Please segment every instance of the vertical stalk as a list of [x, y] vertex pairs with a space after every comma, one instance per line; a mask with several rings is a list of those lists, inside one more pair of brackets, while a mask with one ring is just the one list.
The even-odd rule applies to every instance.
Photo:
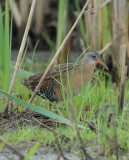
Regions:
[[[87, 38], [86, 31], [84, 23], [83, 18], [81, 18], [79, 23], [81, 32], [84, 42], [85, 46], [87, 45]], [[75, 0], [75, 5], [78, 13], [82, 12], [81, 11], [80, 4], [79, 6], [79, 1], [77, 0]]]
[[[27, 23], [23, 37], [21, 45], [19, 51], [15, 67], [13, 74], [13, 76], [10, 84], [8, 93], [11, 94], [12, 94], [14, 87], [18, 71], [21, 61], [23, 53], [27, 39], [28, 33], [30, 28], [32, 17], [33, 15], [36, 2], [36, 0], [33, 0], [32, 3], [31, 7], [30, 12]], [[8, 97], [5, 104], [4, 114], [6, 115], [8, 112], [9, 104], [10, 100]]]
[[126, 58], [126, 44], [122, 44], [120, 47], [120, 87], [119, 102], [119, 112], [121, 112], [122, 113], [124, 105], [124, 93], [126, 80], [127, 72], [127, 66], [125, 66]]
[[[98, 20], [98, 9], [95, 9], [89, 12], [90, 13], [85, 14], [85, 18], [87, 30], [89, 34], [88, 36], [89, 40], [89, 42], [91, 45], [93, 50], [99, 50], [99, 35]], [[98, 0], [91, 0], [88, 6], [88, 9], [96, 8], [98, 5]]]
[[[100, 10], [100, 18], [101, 22], [100, 22], [101, 24], [100, 29], [101, 27], [100, 34], [101, 39], [100, 42], [100, 48], [103, 48], [104, 40], [104, 8], [103, 6]], [[100, 1], [103, 3], [103, 0]]]
[[[2, 79], [3, 77], [4, 78], [3, 74], [4, 76], [4, 61], [5, 57], [4, 59], [5, 54], [4, 56], [3, 54], [5, 50], [4, 47], [5, 49], [4, 41], [5, 43], [4, 30], [3, 19], [1, 7], [0, 8], [0, 68], [2, 71]], [[3, 79], [1, 80], [5, 81]]]
[[58, 18], [57, 33], [57, 38], [56, 47], [56, 51], [58, 49], [62, 41], [63, 35], [64, 31], [63, 33], [64, 28], [63, 19], [64, 16], [65, 2], [64, 0], [59, 0], [58, 5]]
[[5, 65], [5, 74], [4, 72], [5, 78], [5, 89], [7, 92], [9, 87], [10, 81], [10, 65], [11, 57], [10, 52], [9, 37], [9, 1], [7, 0], [5, 2], [5, 54], [4, 59], [5, 57], [4, 61]]
[[120, 64], [120, 45], [121, 43], [125, 44], [126, 42], [126, 38], [125, 33], [127, 33], [126, 28], [126, 11], [125, 13], [126, 9], [126, 0], [114, 0], [112, 4], [112, 51], [111, 49], [113, 60], [113, 67], [115, 71], [116, 69], [116, 75], [115, 77], [119, 78], [119, 72], [118, 67]]
[[[68, 8], [69, 0], [61, 0], [59, 1], [58, 10], [58, 21], [57, 36], [57, 40], [56, 49], [57, 51], [59, 47], [62, 42], [62, 41], [67, 33], [68, 29]], [[71, 37], [70, 37], [67, 42], [65, 46], [62, 51], [64, 53], [60, 55], [58, 59], [58, 63], [62, 63], [66, 62], [68, 52], [70, 43]]]

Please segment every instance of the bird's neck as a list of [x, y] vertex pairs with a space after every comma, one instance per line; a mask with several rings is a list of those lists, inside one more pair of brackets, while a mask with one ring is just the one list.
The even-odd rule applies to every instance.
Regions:
[[[92, 76], [94, 71], [95, 65], [93, 64], [84, 64], [83, 62], [83, 66], [81, 63], [75, 66], [77, 67], [75, 68], [73, 76], [71, 80], [72, 80], [72, 84], [73, 94], [76, 95], [79, 91], [80, 90], [81, 90], [83, 86], [84, 89], [86, 85]], [[71, 76], [71, 73], [70, 74]]]
[[82, 70], [80, 70], [84, 83], [87, 83], [89, 81], [93, 74], [95, 67], [95, 65], [91, 63], [86, 63], [88, 64], [81, 64], [81, 68], [80, 69]]
[[89, 63], [80, 63], [80, 66], [82, 67], [80, 67], [83, 72], [86, 72], [84, 71], [89, 72], [93, 72], [95, 68], [95, 64]]

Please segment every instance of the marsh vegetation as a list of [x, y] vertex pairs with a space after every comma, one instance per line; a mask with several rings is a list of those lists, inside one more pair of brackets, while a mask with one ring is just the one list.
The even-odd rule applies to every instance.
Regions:
[[[106, 0], [90, 0], [86, 1], [78, 0], [71, 1], [67, 0], [55, 0], [51, 1], [39, 0], [28, 1], [24, 0], [8, 0], [4, 1], [0, 0], [0, 5], [0, 157], [7, 159], [80, 159], [94, 160], [98, 159], [114, 160], [129, 159], [129, 90], [128, 68], [129, 48], [129, 16], [128, 9], [129, 4], [128, 0]], [[73, 96], [72, 89], [69, 84], [69, 94], [66, 94], [62, 77], [60, 84], [62, 88], [63, 97], [63, 101], [57, 103], [53, 103], [48, 100], [35, 95], [22, 84], [23, 79], [35, 74], [48, 71], [50, 67], [57, 66], [63, 63], [78, 63], [80, 59], [87, 50], [94, 50], [99, 52], [103, 60], [107, 65], [110, 71], [106, 71], [103, 67], [97, 65], [94, 73], [88, 84], [80, 92], [77, 96]], [[68, 84], [70, 83], [68, 78]]]

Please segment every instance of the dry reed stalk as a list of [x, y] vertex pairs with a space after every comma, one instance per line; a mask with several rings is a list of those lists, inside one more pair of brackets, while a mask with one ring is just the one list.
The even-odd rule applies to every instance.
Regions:
[[[113, 65], [114, 69], [118, 70], [118, 67], [117, 67], [120, 63], [120, 44], [123, 43], [123, 45], [126, 41], [126, 35], [125, 37], [126, 29], [126, 19], [125, 21], [126, 17], [126, 0], [113, 0], [112, 7], [112, 46], [111, 50], [113, 59]], [[118, 77], [118, 72], [117, 75]]]
[[[85, 27], [87, 39], [86, 43], [87, 41], [87, 45], [91, 44], [90, 43], [91, 38], [90, 37], [91, 33], [90, 26], [90, 14], [89, 16], [90, 12], [90, 11], [86, 13], [84, 13], [84, 16]], [[88, 8], [88, 10], [89, 10], [89, 9]], [[84, 48], [84, 50], [85, 50], [85, 49]]]
[[89, 41], [92, 47], [92, 49], [97, 50], [98, 50], [99, 44], [99, 39], [98, 24], [98, 10], [97, 8], [98, 4], [98, 0], [92, 0], [89, 4], [88, 9], [89, 11], [92, 7], [92, 9], [95, 8], [97, 9], [95, 9], [90, 11], [86, 14], [85, 15], [85, 21], [87, 25], [86, 26], [87, 32], [88, 30], [88, 35]]
[[[99, 37], [98, 22], [98, 9], [97, 9], [95, 10], [94, 11], [92, 15], [91, 13], [91, 24], [92, 34], [91, 35], [92, 39], [91, 37], [92, 41], [91, 40], [92, 44], [93, 49], [98, 50], [99, 48]], [[93, 2], [92, 6], [90, 7], [94, 8], [98, 6], [98, 0], [92, 0]]]
[[45, 72], [42, 77], [35, 90], [33, 93], [33, 94], [30, 99], [29, 102], [29, 103], [33, 103], [32, 102], [34, 99], [36, 95], [36, 94], [41, 86], [43, 81], [44, 81], [45, 78], [51, 68], [57, 60], [57, 59], [59, 56], [64, 46], [71, 35], [73, 31], [78, 23], [80, 19], [84, 13], [88, 4], [90, 0], [87, 0], [87, 1], [84, 6], [78, 17], [70, 30], [60, 46], [52, 60]]
[[106, 5], [110, 3], [112, 0], [108, 0], [106, 1], [100, 5], [94, 8], [89, 9], [86, 11], [84, 12], [87, 13], [88, 13], [95, 10], [95, 9], [102, 8]]
[[126, 58], [126, 44], [124, 44], [120, 46], [120, 87], [119, 102], [119, 112], [121, 112], [122, 113], [124, 105], [124, 94], [125, 86], [127, 71], [127, 66], [125, 66]]
[[104, 11], [103, 7], [111, 2], [113, 0], [107, 0], [105, 1], [101, 0], [103, 3], [102, 4], [98, 6], [97, 3], [98, 5], [98, 0], [92, 0], [92, 1], [89, 5], [89, 7], [87, 11], [85, 11], [84, 18], [86, 27], [87, 41], [88, 44], [91, 44], [93, 49], [98, 50], [99, 48], [99, 36], [98, 21], [98, 10], [100, 7], [102, 12], [101, 17], [101, 36], [100, 34], [101, 40], [101, 48], [103, 45], [103, 40], [104, 26], [103, 28], [104, 24], [103, 22], [104, 18]]
[[17, 27], [19, 28], [21, 26], [22, 22], [22, 18], [17, 5], [15, 1], [11, 0], [9, 0], [9, 3], [12, 9], [13, 9], [14, 19], [15, 22]]
[[45, 12], [46, 12], [45, 8], [47, 8], [48, 3], [47, 5], [48, 1], [44, 0], [37, 0], [35, 11], [34, 19], [35, 25], [34, 31], [36, 35], [39, 35], [42, 31], [43, 24], [44, 20]]
[[129, 59], [129, 36], [128, 38], [129, 32], [129, 14], [125, 15], [127, 16], [127, 29], [126, 38], [127, 50], [127, 56]]
[[[34, 31], [35, 35], [39, 35], [42, 31], [42, 30], [44, 19], [45, 14], [48, 12], [48, 6], [50, 2], [46, 0], [37, 0], [37, 2], [35, 8], [35, 13], [32, 20], [33, 25], [32, 29], [33, 27], [33, 33]], [[31, 2], [30, 0], [20, 0], [19, 3], [19, 8], [21, 16], [22, 22], [21, 27], [20, 25], [20, 30], [21, 28], [23, 32], [24, 29], [26, 24], [27, 19], [27, 15], [28, 15]]]
[[98, 51], [100, 55], [104, 53], [108, 48], [109, 50], [112, 44], [110, 42], [108, 43], [103, 47], [105, 48], [103, 48], [99, 51]]
[[[128, 31], [126, 34], [126, 38], [127, 50], [127, 56], [129, 59], [129, 42]], [[128, 23], [129, 23], [129, 22], [128, 21]]]
[[[27, 39], [28, 34], [30, 27], [33, 14], [36, 2], [36, 0], [33, 0], [32, 3], [28, 19], [24, 34], [20, 48], [17, 59], [15, 67], [12, 78], [8, 93], [8, 94], [12, 94], [12, 93], [15, 83], [18, 71], [22, 57], [25, 46]], [[9, 104], [10, 100], [8, 97], [5, 104], [4, 114], [8, 113]]]
[[[100, 21], [101, 25], [99, 26], [101, 26], [100, 37], [101, 37], [100, 42], [100, 47], [103, 48], [104, 38], [104, 9], [103, 6], [100, 10], [100, 15], [101, 23]], [[103, 0], [100, 1], [103, 3]]]
[[[19, 8], [21, 16], [22, 22], [21, 26], [20, 27], [24, 32], [24, 29], [26, 25], [27, 19], [27, 15], [28, 17], [29, 11], [30, 1], [29, 0], [25, 1], [27, 0], [20, 0], [19, 3]], [[35, 5], [35, 7], [36, 7], [36, 6]], [[33, 17], [34, 17], [34, 16], [33, 15]]]
[[86, 31], [87, 36], [86, 34], [87, 38], [87, 44], [91, 44], [91, 34], [92, 34], [90, 26], [91, 26], [91, 22], [90, 13], [91, 13], [95, 10], [99, 8], [103, 8], [103, 7], [108, 4], [113, 0], [107, 0], [105, 1], [100, 5], [96, 7], [89, 9], [86, 11], [85, 10], [84, 18]]

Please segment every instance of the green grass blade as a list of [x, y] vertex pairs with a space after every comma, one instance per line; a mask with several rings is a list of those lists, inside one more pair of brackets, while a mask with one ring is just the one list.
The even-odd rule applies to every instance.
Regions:
[[[86, 43], [86, 32], [84, 23], [82, 18], [81, 18], [79, 23], [82, 36], [85, 43]], [[75, 0], [75, 5], [78, 12], [80, 15], [81, 9], [80, 8], [79, 1], [77, 0]]]
[[0, 8], [0, 66], [2, 69], [2, 76], [4, 73], [4, 69], [3, 71], [4, 65], [4, 53], [5, 47], [4, 43], [5, 39], [3, 38], [5, 38], [4, 27], [3, 22], [3, 18], [1, 9], [1, 5]]
[[65, 5], [64, 2], [65, 4], [64, 0], [60, 0], [58, 3], [58, 26], [57, 24], [58, 31], [57, 29], [58, 33], [57, 31], [57, 36], [56, 49], [58, 49], [62, 40], [62, 35], [63, 21], [64, 9], [65, 7], [63, 6]]
[[57, 30], [56, 45], [56, 50], [58, 49], [67, 32], [68, 30], [68, 9], [69, 1], [59, 0], [58, 3], [58, 15]]
[[9, 34], [9, 2], [10, 1], [6, 0], [5, 7], [5, 56], [4, 54], [5, 62], [5, 90], [8, 91], [10, 82], [10, 67], [11, 61], [10, 48], [10, 44], [9, 39], [10, 41]]
[[26, 57], [27, 54], [29, 41], [28, 40], [24, 51], [24, 52], [22, 60], [20, 66], [21, 68], [21, 66], [24, 67], [24, 61]]
[[42, 33], [42, 36], [47, 43], [49, 47], [51, 52], [53, 52], [54, 48], [54, 44], [55, 45], [53, 41], [51, 39], [45, 27], [44, 28], [44, 29]]
[[[20, 73], [20, 76], [27, 78], [33, 75], [34, 75], [34, 74], [25, 70], [21, 69], [19, 69], [18, 72], [19, 75]], [[11, 72], [13, 72], [15, 68], [15, 66], [11, 66]]]
[[30, 71], [32, 71], [33, 66], [34, 62], [34, 58], [36, 53], [37, 45], [38, 47], [39, 40], [37, 40], [37, 41], [34, 48], [32, 56], [32, 58], [30, 66]]
[[36, 142], [34, 145], [27, 154], [25, 158], [23, 159], [25, 160], [29, 160], [34, 154], [38, 147], [39, 149], [40, 145], [40, 142]]

